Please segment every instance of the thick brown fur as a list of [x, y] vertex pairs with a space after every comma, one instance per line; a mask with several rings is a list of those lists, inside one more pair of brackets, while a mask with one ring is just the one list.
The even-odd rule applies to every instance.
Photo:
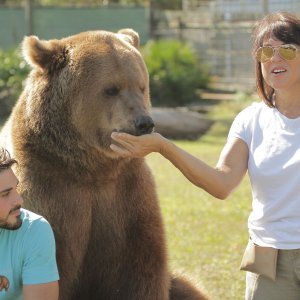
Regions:
[[195, 300], [206, 299], [204, 295], [189, 283], [179, 279], [172, 279], [168, 271], [166, 246], [162, 218], [152, 176], [143, 159], [126, 159], [119, 157], [110, 150], [110, 136], [113, 130], [130, 132], [137, 135], [151, 132], [153, 125], [149, 113], [150, 106], [147, 68], [138, 50], [139, 42], [138, 34], [129, 28], [116, 33], [101, 31], [90, 31], [59, 40], [43, 41], [34, 36], [26, 37], [23, 43], [23, 55], [32, 68], [23, 92], [1, 134], [0, 140], [18, 161], [16, 171], [20, 181], [20, 189], [25, 201], [25, 207], [46, 217], [53, 227], [57, 245], [57, 257], [60, 275], [60, 300], [168, 300]]

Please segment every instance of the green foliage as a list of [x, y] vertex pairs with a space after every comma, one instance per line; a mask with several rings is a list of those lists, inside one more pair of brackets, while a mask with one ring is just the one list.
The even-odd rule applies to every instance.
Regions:
[[146, 44], [142, 50], [145, 61], [149, 71], [151, 98], [154, 106], [168, 106], [172, 107], [177, 106], [183, 106], [189, 103], [194, 102], [199, 98], [197, 91], [201, 88], [205, 88], [209, 82], [208, 68], [203, 63], [202, 64], [198, 55], [188, 44], [180, 42], [176, 40], [160, 40], [158, 41], [151, 41]]
[[22, 90], [23, 86], [23, 82], [28, 74], [29, 68], [28, 66], [21, 57], [19, 53], [16, 49], [10, 49], [12, 50], [4, 51], [0, 50], [0, 120], [3, 121], [9, 114], [12, 108], [20, 94]]

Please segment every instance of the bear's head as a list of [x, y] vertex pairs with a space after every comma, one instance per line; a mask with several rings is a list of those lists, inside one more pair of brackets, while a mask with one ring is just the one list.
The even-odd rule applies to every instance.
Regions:
[[79, 141], [78, 146], [82, 149], [89, 147], [102, 152], [111, 157], [117, 156], [109, 148], [111, 141], [110, 135], [114, 131], [122, 131], [137, 135], [148, 133], [153, 130], [154, 125], [149, 113], [150, 106], [148, 73], [145, 64], [139, 51], [139, 35], [131, 29], [124, 29], [116, 33], [104, 31], [89, 31], [58, 40], [41, 40], [34, 36], [26, 37], [23, 42], [23, 54], [27, 62], [33, 67], [27, 81], [22, 97], [25, 102], [26, 124], [31, 131], [42, 139], [50, 147], [72, 147]]

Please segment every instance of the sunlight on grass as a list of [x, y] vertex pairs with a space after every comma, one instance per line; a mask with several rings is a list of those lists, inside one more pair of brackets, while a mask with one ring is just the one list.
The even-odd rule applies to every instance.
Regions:
[[[213, 299], [235, 299], [244, 299], [245, 273], [238, 269], [247, 240], [247, 219], [251, 206], [251, 192], [247, 176], [237, 190], [225, 201], [216, 199], [193, 185], [168, 161], [157, 154], [150, 154], [147, 159], [155, 178], [165, 224], [168, 243], [170, 267], [172, 270], [190, 275], [205, 288]], [[225, 142], [230, 125], [237, 112], [247, 104], [233, 101], [227, 104], [222, 104], [216, 107], [211, 116], [216, 121], [208, 133], [196, 141], [176, 141], [176, 144], [212, 166], [216, 164], [221, 150]]]

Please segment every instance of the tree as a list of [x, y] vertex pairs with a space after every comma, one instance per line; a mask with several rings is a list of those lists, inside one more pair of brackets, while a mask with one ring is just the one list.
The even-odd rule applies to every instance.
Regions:
[[182, 7], [182, 0], [150, 0], [152, 8], [161, 9], [175, 9], [180, 10]]

